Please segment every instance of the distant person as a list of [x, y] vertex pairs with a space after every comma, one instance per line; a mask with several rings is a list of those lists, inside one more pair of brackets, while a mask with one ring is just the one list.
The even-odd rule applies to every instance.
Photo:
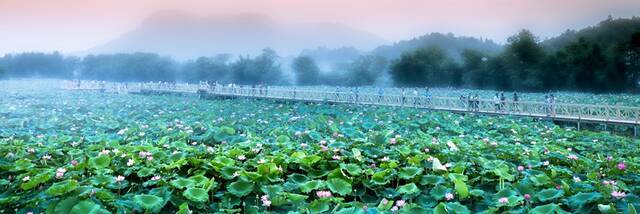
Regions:
[[500, 98], [498, 93], [495, 93], [494, 98], [493, 96], [494, 108], [496, 112], [500, 110]]
[[519, 108], [518, 101], [519, 103], [519, 98], [517, 93], [515, 91], [513, 94], [513, 107], [514, 111], [518, 112], [520, 111]]
[[500, 110], [505, 111], [506, 103], [506, 96], [505, 98], [504, 93], [501, 92], [500, 95]]
[[292, 91], [293, 95], [293, 99], [295, 99], [297, 91], [297, 88], [295, 87], [293, 87], [293, 93]]
[[552, 93], [550, 96], [550, 101], [549, 105], [550, 105], [551, 116], [555, 117], [556, 112], [555, 111], [555, 97]]
[[544, 101], [545, 99], [545, 103], [544, 108], [546, 114], [547, 112], [547, 116], [550, 116], [551, 112], [551, 103], [550, 96], [547, 94], [545, 94]]
[[473, 111], [473, 107], [474, 103], [473, 98], [471, 94], [472, 93], [469, 93], [466, 98], [467, 107], [466, 105], [467, 111]]
[[376, 102], [380, 103], [383, 97], [384, 93], [384, 89], [381, 87], [379, 87], [378, 90], [378, 101]]
[[401, 88], [401, 106], [404, 106], [406, 97], [405, 90], [404, 88]]
[[474, 107], [474, 108], [476, 112], [479, 111], [479, 107], [480, 103], [479, 95], [477, 94], [476, 93], [473, 99]]
[[425, 87], [424, 95], [426, 99], [427, 105], [431, 105], [431, 99], [432, 97], [429, 87]]
[[414, 104], [412, 105], [417, 106], [418, 104], [419, 94], [418, 89], [417, 87], [413, 89], [413, 96]]
[[353, 95], [354, 99], [354, 102], [357, 103], [359, 99], [359, 89], [358, 87], [354, 87], [352, 90]]

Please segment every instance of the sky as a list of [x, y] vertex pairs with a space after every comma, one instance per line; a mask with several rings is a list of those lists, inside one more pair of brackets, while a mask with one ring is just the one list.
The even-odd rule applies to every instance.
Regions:
[[470, 36], [486, 38], [502, 43], [520, 29], [530, 29], [541, 39], [555, 36], [568, 29], [578, 29], [595, 24], [610, 15], [615, 18], [622, 17], [640, 16], [640, 0], [634, 0], [223, 0], [0, 0], [0, 54], [37, 51], [71, 53], [83, 51], [106, 43], [135, 28], [148, 16], [158, 11], [178, 11], [198, 16], [211, 16], [256, 13], [263, 14], [280, 23], [330, 22], [344, 24], [379, 36], [390, 43], [434, 32], [453, 33], [460, 36]]

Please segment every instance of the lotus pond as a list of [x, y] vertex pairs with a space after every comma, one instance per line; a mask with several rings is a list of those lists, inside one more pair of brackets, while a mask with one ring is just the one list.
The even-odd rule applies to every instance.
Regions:
[[599, 213], [635, 213], [640, 206], [639, 141], [602, 132], [577, 131], [534, 119], [455, 114], [404, 108], [298, 103], [282, 103], [264, 100], [200, 100], [194, 97], [122, 95], [99, 93], [32, 90], [0, 93], [0, 213], [334, 213]]

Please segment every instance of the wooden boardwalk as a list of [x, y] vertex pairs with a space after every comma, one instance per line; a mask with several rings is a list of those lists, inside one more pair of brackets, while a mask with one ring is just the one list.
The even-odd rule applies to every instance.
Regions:
[[640, 124], [640, 107], [601, 105], [556, 103], [552, 104], [541, 102], [516, 102], [508, 101], [496, 103], [492, 100], [481, 99], [474, 102], [457, 98], [447, 97], [405, 96], [389, 94], [360, 93], [320, 90], [309, 90], [283, 87], [275, 88], [257, 88], [236, 86], [232, 87], [217, 86], [213, 87], [204, 85], [186, 84], [165, 85], [157, 84], [135, 84], [108, 83], [92, 87], [75, 87], [66, 85], [65, 89], [82, 90], [97, 90], [116, 93], [167, 94], [195, 94], [204, 97], [265, 99], [272, 99], [292, 101], [321, 102], [372, 105], [416, 108], [463, 113], [473, 113], [491, 115], [506, 115], [532, 117], [557, 121], [566, 121], [579, 123], [594, 123], [607, 125], [608, 124], [626, 125], [634, 127], [634, 135], [637, 135], [637, 128]]

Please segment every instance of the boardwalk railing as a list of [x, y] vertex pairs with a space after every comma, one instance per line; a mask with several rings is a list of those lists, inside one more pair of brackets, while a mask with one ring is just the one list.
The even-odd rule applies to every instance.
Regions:
[[388, 106], [409, 107], [459, 112], [473, 112], [487, 114], [497, 114], [548, 118], [560, 120], [580, 121], [602, 123], [611, 123], [633, 125], [640, 125], [640, 107], [602, 105], [554, 103], [519, 101], [521, 102], [505, 101], [496, 102], [492, 100], [482, 99], [472, 100], [448, 97], [406, 96], [393, 94], [358, 93], [352, 92], [321, 90], [309, 90], [292, 87], [288, 88], [283, 87], [273, 88], [238, 86], [212, 86], [199, 84], [133, 83], [128, 84], [120, 83], [102, 83], [78, 85], [67, 83], [64, 88], [79, 90], [100, 90], [118, 93], [125, 93], [149, 91], [185, 93], [205, 93], [210, 95], [221, 96], [255, 98], [324, 102], [362, 104]]

